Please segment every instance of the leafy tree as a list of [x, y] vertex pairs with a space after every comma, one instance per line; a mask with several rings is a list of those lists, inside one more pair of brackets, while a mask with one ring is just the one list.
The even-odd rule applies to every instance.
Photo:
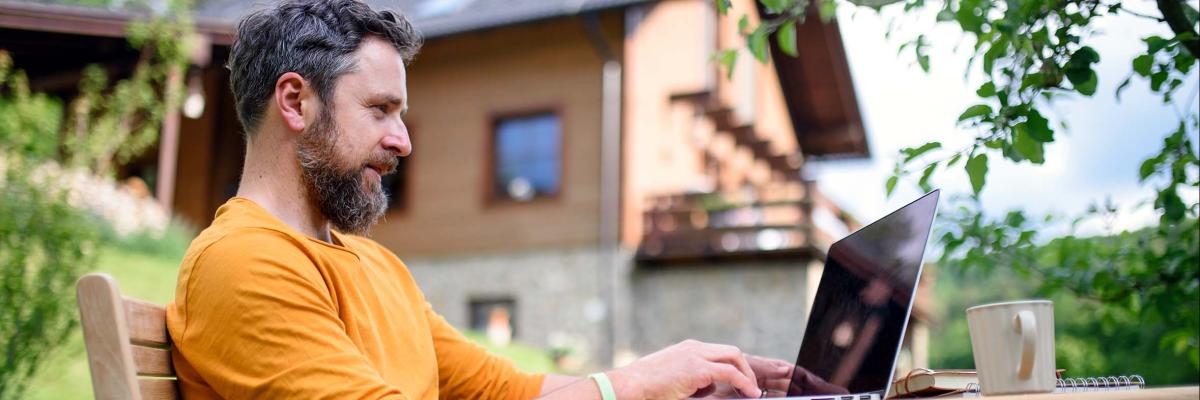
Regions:
[[79, 276], [94, 266], [97, 246], [103, 230], [98, 219], [69, 203], [65, 184], [60, 181], [64, 165], [100, 175], [111, 173], [113, 166], [141, 153], [156, 141], [158, 129], [167, 110], [178, 105], [178, 91], [180, 75], [168, 73], [186, 67], [187, 46], [180, 38], [190, 37], [190, 22], [185, 16], [130, 24], [129, 43], [144, 50], [132, 76], [110, 85], [103, 69], [94, 65], [85, 69], [78, 97], [64, 110], [62, 100], [30, 91], [25, 73], [14, 69], [10, 56], [0, 49], [0, 356], [0, 399], [22, 398], [29, 380], [55, 350], [61, 347], [78, 325], [73, 287]]
[[[1195, 383], [1200, 371], [1189, 363], [1186, 354], [1160, 350], [1160, 340], [1173, 327], [1160, 323], [1143, 324], [1141, 316], [1122, 312], [1118, 309], [1096, 309], [1092, 301], [1068, 290], [1049, 291], [1039, 286], [1029, 284], [1037, 276], [1022, 276], [1018, 270], [996, 267], [1003, 264], [990, 263], [988, 268], [967, 266], [959, 259], [951, 259], [938, 265], [939, 275], [934, 288], [936, 303], [942, 314], [948, 312], [957, 317], [947, 318], [932, 329], [938, 344], [932, 348], [930, 364], [939, 368], [975, 368], [964, 310], [971, 306], [999, 301], [1026, 298], [1044, 298], [1053, 300], [1055, 311], [1057, 367], [1066, 369], [1068, 376], [1099, 376], [1140, 374], [1153, 385]], [[1103, 247], [1110, 243], [1130, 243], [1128, 238], [1104, 236], [1096, 238], [1074, 239], [1089, 246]], [[1061, 258], [1060, 243], [1052, 242], [1030, 251], [1040, 257]], [[1142, 230], [1132, 235], [1153, 235], [1153, 230]], [[996, 260], [1003, 263], [1011, 260]]]
[[[1098, 36], [1093, 22], [1110, 15], [1131, 15], [1162, 23], [1173, 35], [1144, 37], [1145, 51], [1130, 60], [1131, 71], [1114, 92], [1117, 98], [1131, 84], [1143, 82], [1167, 104], [1173, 104], [1189, 76], [1194, 76], [1200, 45], [1197, 29], [1200, 13], [1183, 0], [1155, 0], [1160, 15], [1147, 15], [1129, 9], [1119, 0], [843, 0], [755, 0], [766, 16], [755, 25], [745, 15], [738, 21], [749, 52], [760, 61], [767, 61], [772, 36], [783, 53], [796, 56], [794, 25], [804, 20], [809, 9], [816, 9], [824, 20], [832, 17], [840, 5], [871, 8], [902, 7], [907, 15], [926, 10], [937, 11], [937, 23], [956, 26], [971, 45], [968, 72], [979, 70], [986, 79], [977, 89], [978, 103], [964, 109], [957, 122], [975, 136], [965, 148], [947, 149], [936, 141], [901, 150], [892, 176], [884, 183], [889, 196], [900, 180], [914, 176], [918, 187], [929, 189], [932, 176], [959, 167], [968, 175], [976, 198], [942, 218], [951, 227], [939, 240], [946, 249], [941, 263], [960, 265], [964, 270], [991, 272], [997, 264], [1010, 268], [1044, 294], [1069, 292], [1080, 298], [1080, 305], [1103, 321], [1126, 321], [1148, 332], [1162, 332], [1156, 340], [1160, 348], [1188, 358], [1193, 370], [1200, 367], [1200, 245], [1200, 204], [1179, 194], [1200, 189], [1200, 169], [1195, 140], [1200, 127], [1200, 111], [1189, 101], [1178, 114], [1177, 128], [1164, 134], [1160, 151], [1142, 162], [1138, 172], [1144, 185], [1149, 185], [1146, 201], [1161, 215], [1158, 226], [1108, 237], [1084, 238], [1073, 233], [1055, 239], [1039, 233], [1063, 221], [1014, 211], [999, 220], [986, 217], [979, 208], [978, 195], [985, 187], [990, 162], [1043, 164], [1046, 146], [1055, 144], [1055, 135], [1066, 126], [1052, 126], [1045, 111], [1058, 100], [1074, 96], [1094, 96], [1100, 79], [1093, 68], [1102, 56], [1089, 45]], [[928, 38], [921, 34], [901, 45], [901, 51], [911, 51], [922, 70], [929, 71]], [[740, 50], [730, 49], [719, 52], [714, 60], [731, 70]], [[1110, 205], [1079, 215], [1076, 220], [1103, 216], [1116, 208]], [[720, 14], [730, 14], [730, 0], [714, 0]]]

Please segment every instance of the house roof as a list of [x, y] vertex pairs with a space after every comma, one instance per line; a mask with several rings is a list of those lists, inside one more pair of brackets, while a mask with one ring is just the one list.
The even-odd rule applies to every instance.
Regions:
[[[649, 0], [364, 0], [376, 9], [389, 9], [402, 11], [426, 37], [436, 37], [471, 31], [516, 24], [620, 7], [646, 2]], [[253, 9], [274, 3], [274, 1], [208, 0], [196, 8], [196, 16], [204, 18], [233, 24]]]
[[871, 154], [837, 20], [826, 23], [815, 17], [818, 13], [814, 2], [808, 9], [809, 16], [804, 23], [797, 25], [797, 36], [805, 39], [797, 41], [798, 57], [789, 56], [782, 52], [776, 41], [770, 41], [771, 53], [787, 107], [793, 123], [796, 137], [804, 154], [814, 159], [839, 159], [870, 158]]
[[[598, 11], [649, 2], [651, 0], [364, 0], [374, 8], [397, 10], [406, 15], [424, 36], [432, 38], [460, 33]], [[135, 16], [146, 14], [152, 10], [128, 6], [108, 7], [94, 7], [66, 4], [55, 0], [39, 1], [22, 1], [0, 0], [0, 26], [106, 36], [121, 36], [124, 32], [123, 23]], [[269, 6], [279, 0], [200, 0], [194, 5], [193, 14], [200, 32], [215, 35], [214, 41], [219, 43], [231, 41], [235, 25], [244, 16], [254, 10]]]
[[[808, 39], [798, 42], [800, 58], [783, 55], [775, 42], [771, 41], [774, 63], [800, 146], [806, 156], [818, 158], [850, 158], [871, 157], [845, 54], [836, 22], [823, 24], [815, 17], [798, 26], [798, 35]], [[651, 2], [653, 0], [364, 0], [375, 8], [398, 10], [410, 18], [419, 31], [429, 38], [569, 16]], [[24, 1], [0, 0], [0, 28], [4, 28], [110, 37], [124, 37], [126, 23], [135, 16], [149, 13], [150, 9], [107, 8], [60, 4], [58, 0]], [[268, 6], [279, 0], [197, 0], [194, 10], [197, 31], [204, 34], [215, 44], [232, 44], [236, 22], [253, 10]]]

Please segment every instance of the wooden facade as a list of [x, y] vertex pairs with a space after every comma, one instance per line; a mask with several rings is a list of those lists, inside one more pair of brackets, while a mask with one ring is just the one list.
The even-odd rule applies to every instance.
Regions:
[[[811, 19], [799, 27], [800, 58], [781, 56], [763, 66], [745, 55], [729, 81], [710, 59], [716, 49], [742, 46], [734, 17], [718, 17], [707, 0], [675, 0], [640, 4], [430, 37], [409, 72], [413, 155], [406, 161], [403, 208], [391, 211], [372, 236], [405, 257], [594, 245], [610, 238], [650, 262], [692, 258], [805, 253], [836, 238], [812, 222], [815, 209], [850, 227], [854, 223], [803, 178], [803, 165], [808, 157], [867, 156], [862, 125], [836, 27]], [[205, 95], [205, 112], [197, 118], [182, 118], [175, 152], [156, 149], [122, 169], [123, 176], [139, 176], [153, 183], [173, 179], [155, 179], [166, 154], [174, 167], [171, 207], [177, 216], [197, 226], [208, 225], [216, 208], [236, 192], [243, 152], [242, 130], [235, 115], [225, 65], [233, 32], [233, 21], [200, 18], [197, 28], [203, 44], [189, 73]], [[0, 2], [0, 47], [12, 52], [17, 67], [28, 71], [34, 89], [69, 99], [84, 65], [99, 62], [115, 77], [127, 74], [137, 55], [122, 39], [130, 15], [112, 11], [18, 2]], [[491, 136], [496, 116], [552, 109], [562, 120], [561, 192], [552, 197], [526, 202], [497, 202], [489, 197]], [[618, 165], [606, 165], [602, 159], [606, 60], [619, 62]], [[616, 216], [604, 217], [606, 193], [616, 199]], [[605, 168], [619, 177], [615, 186], [603, 183]], [[738, 0], [734, 10], [753, 10], [753, 0]], [[606, 235], [602, 224], [615, 218], [616, 232]]]

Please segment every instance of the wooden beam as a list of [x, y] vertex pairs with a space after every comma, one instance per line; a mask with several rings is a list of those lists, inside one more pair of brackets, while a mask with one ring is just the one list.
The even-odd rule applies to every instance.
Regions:
[[[178, 155], [178, 150], [180, 123], [180, 116], [179, 107], [173, 104], [163, 104], [168, 109], [163, 121], [159, 145], [158, 173], [156, 187], [156, 196], [159, 202], [168, 213], [172, 211]], [[181, 91], [183, 77], [182, 66], [172, 65], [168, 73], [165, 95], [166, 103], [178, 98]]]

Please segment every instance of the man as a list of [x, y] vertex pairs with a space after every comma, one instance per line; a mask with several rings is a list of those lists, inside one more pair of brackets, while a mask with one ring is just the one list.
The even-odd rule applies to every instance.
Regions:
[[467, 340], [430, 307], [402, 262], [389, 250], [362, 236], [385, 212], [386, 202], [379, 178], [395, 169], [396, 159], [412, 152], [403, 117], [408, 109], [405, 66], [420, 47], [421, 39], [402, 15], [376, 11], [354, 0], [289, 1], [248, 16], [239, 25], [229, 64], [238, 114], [247, 134], [245, 165], [238, 193], [217, 211], [214, 222], [192, 242], [181, 268], [174, 302], [167, 307], [168, 329], [175, 344], [174, 363], [184, 398], [242, 398], [421, 399], [452, 398], [671, 399], [708, 394], [760, 396], [764, 387], [785, 390], [792, 368], [789, 363], [745, 356], [735, 347], [686, 341], [590, 379], [524, 373]]

